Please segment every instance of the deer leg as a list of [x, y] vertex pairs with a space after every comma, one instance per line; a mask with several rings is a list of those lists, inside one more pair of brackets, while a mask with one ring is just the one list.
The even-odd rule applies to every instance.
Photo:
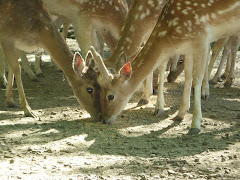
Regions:
[[8, 107], [14, 107], [12, 108], [19, 107], [15, 102], [13, 98], [13, 94], [12, 89], [13, 91], [14, 76], [13, 72], [10, 67], [9, 65], [8, 76], [8, 78], [6, 90], [5, 97], [6, 95], [6, 102]]
[[221, 79], [226, 79], [228, 77], [230, 70], [232, 57], [232, 53], [229, 53], [227, 60], [225, 71], [221, 76]]
[[210, 52], [210, 45], [209, 48], [207, 55], [207, 60], [205, 66], [204, 76], [202, 84], [202, 89], [201, 98], [206, 101], [207, 100], [208, 100], [210, 95], [209, 90], [209, 81], [208, 76], [209, 78], [208, 73], [208, 63]]
[[225, 87], [231, 87], [232, 83], [233, 83], [234, 75], [235, 66], [236, 60], [236, 56], [239, 46], [239, 42], [238, 44], [233, 47], [232, 46], [231, 53], [231, 59], [230, 63], [231, 61], [230, 71], [225, 83], [224, 84]]
[[158, 83], [159, 79], [158, 81], [159, 73], [158, 69], [156, 69], [155, 71], [154, 69], [153, 76], [153, 95], [157, 95], [158, 93]]
[[44, 77], [44, 76], [41, 69], [42, 57], [44, 50], [40, 48], [36, 50], [35, 53], [35, 58], [34, 69], [37, 76], [38, 77]]
[[12, 42], [6, 41], [2, 41], [2, 47], [7, 60], [8, 64], [12, 71], [15, 77], [19, 95], [19, 102], [20, 106], [24, 112], [24, 116], [32, 117], [36, 117], [33, 113], [26, 99], [22, 83], [21, 74], [21, 69], [19, 64], [18, 63], [18, 58], [16, 50]]
[[192, 61], [193, 57], [191, 52], [185, 55], [184, 67], [185, 77], [184, 87], [183, 96], [180, 106], [177, 116], [172, 119], [175, 121], [179, 121], [183, 120], [186, 113], [189, 110], [190, 106], [190, 99], [192, 83], [192, 79], [193, 63]]
[[101, 30], [104, 41], [108, 46], [112, 52], [113, 52], [117, 44], [117, 39], [108, 31], [102, 31]]
[[88, 18], [84, 17], [79, 17], [78, 21], [74, 23], [73, 22], [74, 26], [73, 26], [77, 41], [78, 41], [79, 47], [80, 47], [82, 56], [85, 57], [89, 49], [92, 44], [92, 38], [91, 40], [92, 34], [92, 25], [89, 23]]
[[62, 34], [65, 41], [67, 38], [68, 31], [70, 24], [70, 22], [68, 21], [63, 24], [63, 29]]
[[198, 49], [194, 52], [193, 63], [193, 77], [194, 95], [194, 99], [193, 116], [191, 126], [191, 128], [188, 133], [191, 134], [197, 134], [200, 132], [201, 126], [202, 117], [201, 104], [201, 92], [203, 77], [204, 77], [205, 67], [204, 68], [200, 68], [202, 65], [203, 63], [206, 67], [208, 56], [208, 48], [209, 44], [205, 44], [203, 43], [202, 47], [195, 47], [195, 49]]
[[144, 92], [139, 102], [138, 101], [138, 106], [139, 106], [143, 105], [148, 104], [150, 97], [151, 96], [153, 92], [153, 88], [152, 84], [153, 80], [153, 73], [150, 74], [152, 75], [150, 75], [145, 79]]
[[158, 86], [158, 95], [155, 108], [154, 115], [157, 116], [161, 116], [164, 112], [164, 107], [165, 103], [164, 96], [164, 75], [166, 70], [167, 62], [164, 64], [163, 64], [158, 68], [159, 74], [158, 81], [159, 79]]
[[0, 48], [0, 87], [2, 88], [6, 88], [7, 82], [7, 80], [5, 74], [5, 60], [4, 60], [5, 58], [2, 51], [1, 46]]
[[19, 56], [21, 59], [22, 65], [24, 70], [28, 75], [32, 81], [38, 82], [38, 80], [34, 73], [33, 72], [30, 65], [28, 60], [26, 56], [26, 53], [22, 51], [20, 51]]
[[225, 45], [222, 58], [217, 71], [214, 77], [210, 80], [210, 84], [216, 84], [218, 82], [223, 68], [226, 58], [230, 52], [230, 47], [226, 46]]
[[225, 45], [229, 38], [227, 36], [226, 38], [218, 39], [220, 40], [216, 41], [214, 46], [212, 50], [212, 54], [211, 59], [208, 66], [208, 73], [209, 79], [210, 77], [214, 63], [220, 52], [223, 46]]
[[92, 31], [93, 35], [92, 33], [92, 40], [94, 47], [97, 47], [97, 50], [101, 56], [102, 57], [104, 58], [104, 41], [102, 35], [99, 31], [94, 31], [96, 30]]

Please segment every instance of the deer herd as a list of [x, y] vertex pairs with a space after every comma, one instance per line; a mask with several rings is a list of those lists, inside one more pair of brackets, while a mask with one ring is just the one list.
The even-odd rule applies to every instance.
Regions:
[[[234, 68], [236, 60], [236, 56], [240, 43], [240, 0], [146, 0], [142, 1], [136, 0], [129, 1], [117, 0], [7, 0], [0, 0], [0, 82], [3, 87], [6, 83], [6, 101], [8, 106], [16, 106], [12, 92], [14, 76], [18, 90], [20, 107], [24, 112], [24, 116], [36, 117], [26, 99], [21, 77], [21, 68], [18, 62], [19, 57], [23, 60], [26, 56], [25, 52], [30, 52], [40, 47], [44, 49], [58, 65], [65, 75], [79, 104], [96, 120], [109, 124], [113, 123], [124, 108], [141, 83], [146, 79], [144, 92], [139, 104], [147, 103], [153, 91], [152, 79], [154, 70], [158, 69], [158, 95], [154, 115], [161, 116], [164, 112], [164, 75], [168, 64], [172, 62], [171, 72], [168, 77], [169, 82], [174, 81], [184, 68], [185, 79], [183, 95], [178, 113], [173, 121], [182, 121], [190, 106], [190, 100], [191, 88], [194, 87], [194, 102], [192, 122], [188, 134], [196, 134], [200, 132], [202, 116], [201, 105], [201, 97], [205, 99], [209, 98], [209, 79], [214, 62], [220, 51], [224, 47], [222, 59], [217, 72], [210, 83], [216, 83], [219, 79], [225, 60], [228, 57], [226, 70], [222, 77], [226, 78], [225, 86], [231, 86], [234, 78]], [[73, 54], [57, 29], [64, 23], [72, 24], [77, 41], [81, 49], [81, 54], [77, 53]], [[102, 46], [105, 42], [112, 52], [110, 57], [103, 60]], [[4, 72], [5, 62], [9, 67], [7, 80]], [[210, 45], [215, 42], [212, 52], [212, 56], [209, 64]]]

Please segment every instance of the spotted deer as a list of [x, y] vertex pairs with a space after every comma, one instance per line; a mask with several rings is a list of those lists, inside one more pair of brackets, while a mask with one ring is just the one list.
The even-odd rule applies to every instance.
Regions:
[[32, 111], [26, 99], [22, 83], [20, 67], [18, 63], [18, 53], [17, 49], [27, 51], [32, 51], [37, 47], [43, 47], [53, 58], [65, 75], [74, 93], [74, 94], [81, 106], [87, 110], [93, 118], [96, 118], [101, 111], [99, 95], [100, 91], [100, 87], [96, 81], [96, 73], [93, 71], [92, 66], [91, 54], [89, 52], [85, 62], [83, 58], [78, 54], [73, 55], [63, 38], [61, 36], [51, 18], [42, 0], [20, 0], [22, 1], [14, 0], [2, 0], [0, 4], [0, 42], [8, 64], [10, 67], [8, 79], [8, 83], [6, 93], [6, 98], [8, 105], [14, 105], [14, 101], [12, 95], [13, 76], [9, 75], [15, 75], [19, 96], [19, 102], [25, 116], [37, 117]]
[[[113, 69], [117, 72], [126, 61], [132, 61], [136, 55], [140, 50], [142, 46], [148, 39], [153, 29], [156, 24], [158, 17], [166, 0], [153, 0], [151, 1], [133, 1], [130, 7], [129, 13], [124, 23], [124, 25], [117, 43], [117, 45], [113, 52], [111, 56], [104, 61], [108, 69]], [[145, 89], [144, 87], [144, 92], [138, 104], [139, 105], [147, 104], [149, 99], [153, 92], [152, 85], [152, 75], [146, 79]], [[120, 61], [118, 60], [120, 56]]]
[[101, 118], [104, 123], [112, 123], [116, 120], [117, 116], [124, 108], [139, 85], [157, 66], [162, 66], [165, 71], [168, 59], [173, 55], [177, 54], [181, 54], [185, 55], [184, 67], [185, 75], [185, 81], [182, 101], [177, 116], [172, 120], [179, 121], [183, 119], [190, 106], [190, 95], [192, 83], [194, 88], [194, 103], [193, 116], [191, 125], [190, 134], [195, 134], [200, 133], [202, 116], [201, 107], [201, 94], [206, 97], [210, 90], [204, 89], [201, 93], [201, 89], [203, 77], [207, 75], [208, 69], [207, 62], [210, 43], [224, 37], [240, 33], [240, 10], [240, 0], [186, 0], [182, 1], [174, 0], [168, 0], [163, 9], [160, 15], [157, 23], [146, 44], [136, 58], [133, 63], [128, 62], [121, 68], [118, 74], [113, 75], [108, 71], [101, 58], [96, 52], [92, 46], [91, 49], [95, 62], [98, 65], [100, 73], [98, 81], [102, 88], [101, 95], [102, 113]]
[[62, 16], [68, 19], [73, 26], [76, 38], [81, 49], [81, 52], [84, 57], [86, 55], [90, 47], [93, 43], [92, 39], [95, 30], [100, 32], [100, 33], [104, 38], [111, 50], [116, 46], [116, 43], [125, 19], [127, 15], [127, 9], [122, 0], [61, 0], [43, 0], [51, 13], [57, 16]]

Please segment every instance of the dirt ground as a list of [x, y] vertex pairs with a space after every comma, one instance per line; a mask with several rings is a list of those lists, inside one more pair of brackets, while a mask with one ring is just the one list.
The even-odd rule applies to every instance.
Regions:
[[[179, 107], [183, 90], [184, 73], [173, 84], [165, 83], [165, 98], [168, 117], [157, 118], [153, 116], [156, 96], [152, 96], [149, 104], [141, 107], [135, 107], [142, 93], [141, 89], [135, 94], [128, 105], [114, 124], [108, 125], [92, 121], [86, 111], [79, 106], [62, 72], [56, 71], [48, 61], [44, 61], [42, 67], [45, 78], [39, 78], [40, 82], [31, 82], [29, 77], [23, 72], [23, 80], [26, 96], [31, 107], [38, 119], [23, 117], [23, 112], [17, 108], [9, 109], [4, 101], [5, 90], [0, 88], [0, 179], [110, 179], [236, 179], [240, 179], [240, 120], [237, 116], [240, 112], [240, 52], [237, 59], [236, 80], [231, 88], [224, 88], [222, 82], [210, 87], [210, 99], [206, 102], [202, 100], [202, 110], [203, 114], [202, 129], [199, 135], [193, 136], [187, 135], [192, 117], [192, 99], [190, 111], [179, 125], [169, 119], [175, 115]], [[16, 101], [18, 97], [16, 87], [14, 93]], [[48, 60], [48, 55], [43, 57]], [[214, 73], [218, 65], [215, 65]]]

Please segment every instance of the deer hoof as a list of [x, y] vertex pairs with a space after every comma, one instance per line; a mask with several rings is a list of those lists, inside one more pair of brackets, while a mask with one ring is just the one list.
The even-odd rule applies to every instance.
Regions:
[[224, 73], [221, 77], [221, 79], [226, 79], [227, 77], [226, 73], [225, 75]]
[[5, 89], [6, 89], [6, 84], [2, 83], [4, 84], [0, 84], [0, 88]]
[[10, 108], [19, 108], [19, 105], [14, 102], [10, 102], [12, 103], [7, 103], [7, 106]]
[[144, 99], [142, 99], [138, 102], [138, 106], [140, 106], [148, 104], [148, 100]]
[[157, 88], [155, 89], [154, 87], [153, 91], [153, 95], [158, 95], [158, 89]]
[[164, 114], [164, 110], [160, 109], [155, 109], [154, 114], [154, 116], [158, 116], [158, 117]]
[[190, 135], [195, 135], [199, 133], [200, 131], [200, 129], [196, 128], [191, 128], [188, 133]]
[[32, 82], [39, 82], [38, 77], [37, 79], [36, 77], [32, 79]]
[[207, 101], [208, 100], [210, 96], [208, 95], [201, 95], [201, 99], [205, 101]]
[[231, 87], [232, 83], [233, 82], [228, 82], [227, 80], [224, 84], [224, 87], [227, 88]]
[[184, 119], [179, 116], [177, 116], [173, 118], [170, 120], [177, 121], [182, 121]]
[[36, 75], [37, 77], [44, 78], [45, 76], [44, 77], [43, 73], [40, 73]]
[[24, 117], [30, 117], [37, 118], [37, 117], [33, 112], [29, 111], [30, 112], [24, 112]]
[[217, 84], [217, 82], [213, 80], [211, 80], [210, 79], [209, 84], [213, 85]]

